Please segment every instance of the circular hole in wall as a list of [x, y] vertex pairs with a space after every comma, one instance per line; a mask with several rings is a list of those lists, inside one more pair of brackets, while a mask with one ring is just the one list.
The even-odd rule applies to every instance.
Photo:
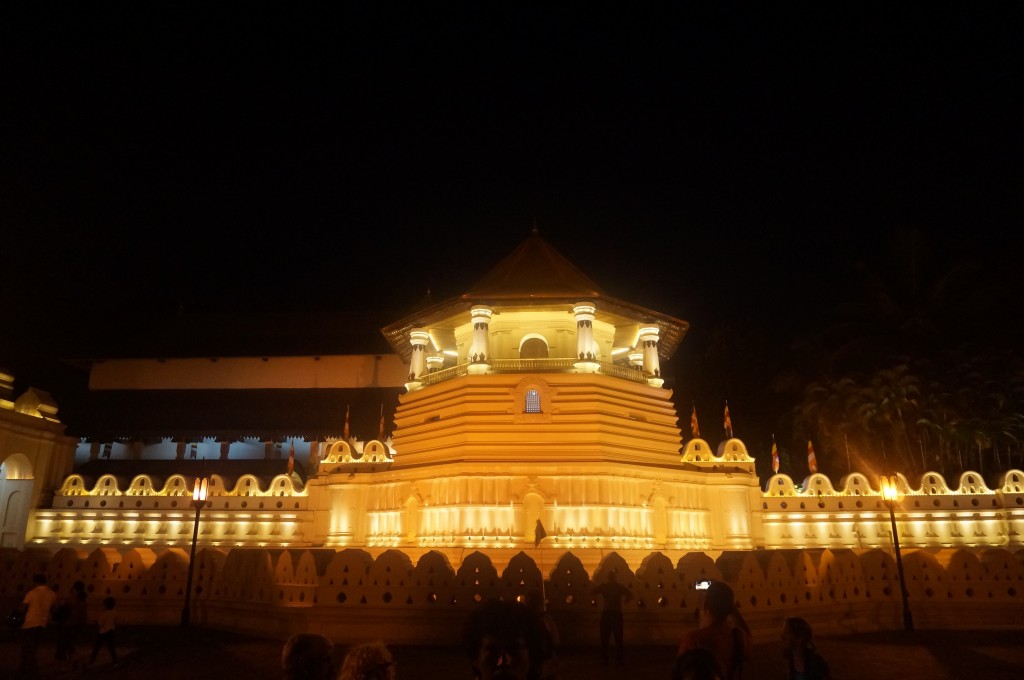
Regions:
[[100, 503], [100, 507], [105, 507], [106, 505], [106, 500], [102, 500]]
[[276, 506], [279, 510], [280, 509], [283, 507], [283, 503], [282, 501], [278, 501], [276, 504]]
[[926, 588], [924, 592], [925, 596], [930, 598], [934, 596], [934, 592], [932, 588]]
[[974, 592], [972, 588], [967, 588], [965, 592], [968, 597], [972, 597], [974, 596]]
[[141, 500], [137, 500], [135, 504], [136, 507], [142, 507], [142, 502]]
[[889, 586], [885, 586], [884, 588], [883, 586], [883, 594], [887, 596], [887, 597], [891, 595], [892, 593], [891, 589]]
[[435, 603], [438, 601], [438, 597], [436, 593], [429, 593], [427, 596], [427, 602], [431, 604]]
[[567, 595], [564, 601], [565, 601], [566, 604], [572, 604], [574, 601], [574, 597], [571, 595]]
[[347, 597], [345, 593], [340, 591], [336, 597], [336, 601], [339, 603], [343, 603], [346, 601]]
[[389, 592], [385, 592], [382, 596], [382, 600], [386, 603], [390, 603], [392, 600], [392, 594]]
[[669, 599], [664, 596], [660, 596], [657, 600], [657, 604], [662, 607], [666, 607], [668, 604], [668, 600]]
[[473, 601], [477, 603], [480, 603], [483, 599], [480, 593], [475, 593], [473, 596]]

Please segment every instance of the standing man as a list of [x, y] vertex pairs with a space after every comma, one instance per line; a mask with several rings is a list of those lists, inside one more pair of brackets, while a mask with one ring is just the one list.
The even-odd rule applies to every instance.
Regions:
[[39, 677], [37, 653], [57, 600], [57, 595], [47, 584], [45, 574], [38, 573], [33, 576], [35, 587], [26, 593], [22, 603], [25, 612], [25, 616], [21, 631], [21, 658], [18, 677], [27, 680], [34, 680]]
[[608, 652], [609, 638], [614, 638], [616, 646], [616, 660], [621, 666], [624, 662], [623, 637], [623, 616], [622, 609], [624, 601], [632, 597], [632, 591], [618, 582], [616, 570], [612, 569], [608, 573], [606, 582], [595, 587], [592, 591], [594, 595], [601, 595], [603, 603], [600, 624], [600, 638], [602, 659], [604, 663], [608, 663]]
[[522, 603], [511, 601], [487, 600], [471, 612], [464, 629], [464, 640], [466, 651], [471, 662], [474, 680], [529, 680], [539, 677], [542, 654], [542, 633], [539, 619]]

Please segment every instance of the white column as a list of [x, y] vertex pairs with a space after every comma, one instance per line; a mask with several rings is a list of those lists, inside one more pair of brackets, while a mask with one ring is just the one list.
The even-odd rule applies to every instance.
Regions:
[[473, 327], [472, 343], [469, 352], [468, 359], [471, 364], [477, 364], [479, 370], [485, 370], [489, 362], [489, 321], [493, 313], [492, 308], [485, 306], [474, 306], [471, 311]]
[[593, 325], [596, 309], [593, 303], [587, 302], [577, 302], [573, 309], [577, 325], [577, 359], [583, 361], [596, 361], [597, 358], [593, 332]]
[[427, 346], [430, 340], [429, 334], [424, 330], [420, 328], [415, 328], [410, 333], [410, 342], [412, 346], [412, 354], [410, 364], [409, 381], [413, 382], [417, 381], [426, 371], [426, 356]]
[[644, 371], [648, 376], [648, 384], [660, 387], [665, 382], [661, 377], [660, 364], [658, 352], [659, 330], [656, 326], [649, 326], [640, 328], [639, 336], [640, 344], [643, 351], [643, 365]]

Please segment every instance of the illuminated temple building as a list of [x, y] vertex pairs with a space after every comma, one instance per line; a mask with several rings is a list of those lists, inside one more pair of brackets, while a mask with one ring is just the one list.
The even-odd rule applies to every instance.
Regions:
[[[245, 628], [238, 601], [263, 601], [282, 607], [282, 628], [315, 627], [345, 638], [344, 626], [330, 618], [331, 607], [370, 606], [383, 627], [390, 607], [463, 606], [487, 594], [517, 594], [543, 578], [552, 608], [564, 616], [586, 616], [587, 587], [605, 568], [623, 569], [641, 594], [636, 607], [665, 619], [648, 633], [652, 641], [677, 636], [679, 610], [694, 605], [687, 583], [700, 576], [729, 579], [758, 619], [771, 620], [771, 607], [820, 607], [820, 619], [834, 618], [837, 606], [862, 628], [887, 625], [896, 615], [889, 516], [876, 481], [856, 472], [837, 482], [817, 473], [802, 481], [779, 474], [762, 483], [741, 439], [683, 441], [662, 369], [687, 333], [687, 322], [608, 295], [535, 232], [464, 295], [423, 305], [381, 329], [382, 349], [320, 356], [218, 356], [109, 358], [91, 365], [89, 418], [77, 439], [65, 436], [57, 406], [46, 393], [0, 394], [4, 563], [8, 572], [0, 597], [14, 598], [31, 576], [31, 564], [46, 563], [59, 579], [88, 574], [110, 592], [135, 579], [138, 612], [173, 620], [194, 525], [190, 501], [195, 477], [209, 477], [211, 490], [198, 529], [197, 607], [209, 624]], [[1024, 521], [1024, 474], [1013, 469], [992, 489], [970, 471], [953, 485], [932, 472], [915, 481], [901, 478], [900, 534], [917, 597], [946, 605], [968, 597], [963, 580], [1000, 585], [987, 591], [988, 609], [1019, 605], [1024, 579], [1020, 547]], [[409, 629], [405, 640], [430, 640], [431, 631]]]

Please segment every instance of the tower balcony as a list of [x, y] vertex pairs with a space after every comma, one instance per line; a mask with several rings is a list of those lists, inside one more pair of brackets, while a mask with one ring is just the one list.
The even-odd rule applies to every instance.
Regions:
[[[486, 361], [486, 373], [576, 373], [580, 372], [576, 365], [578, 361], [575, 357], [561, 358], [495, 359]], [[598, 373], [638, 383], [647, 383], [648, 377], [643, 371], [633, 367], [607, 362], [596, 362], [587, 362], [598, 365]], [[422, 375], [418, 380], [424, 387], [468, 375], [470, 362]], [[480, 362], [472, 365], [481, 366]]]

